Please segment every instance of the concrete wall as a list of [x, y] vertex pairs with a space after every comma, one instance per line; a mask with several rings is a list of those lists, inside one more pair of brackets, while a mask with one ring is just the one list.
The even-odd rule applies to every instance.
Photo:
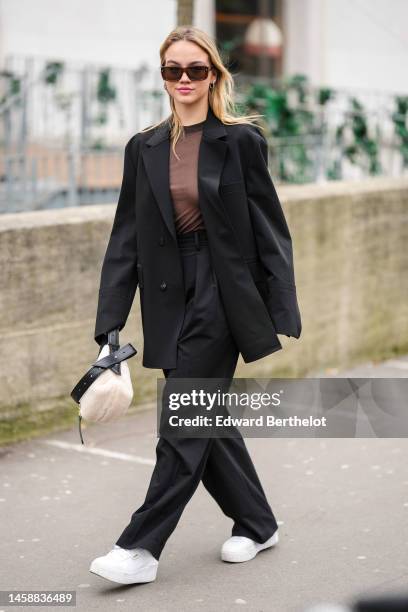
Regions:
[[[344, 368], [360, 361], [408, 351], [408, 180], [376, 179], [363, 182], [277, 187], [293, 238], [295, 253], [295, 270], [303, 327], [301, 339], [279, 337], [285, 349], [251, 364], [244, 364], [241, 357], [236, 376], [299, 376], [320, 368]], [[0, 409], [7, 417], [19, 404], [39, 411], [55, 405], [62, 399], [76, 405], [69, 396], [71, 389], [97, 355], [98, 348], [93, 338], [100, 271], [116, 204], [4, 215], [0, 216]], [[122, 344], [131, 341], [139, 352], [128, 363], [132, 373], [136, 403], [143, 403], [156, 398], [156, 376], [162, 376], [162, 371], [142, 368], [142, 339], [139, 306], [139, 291], [137, 291], [132, 311], [121, 337]]]

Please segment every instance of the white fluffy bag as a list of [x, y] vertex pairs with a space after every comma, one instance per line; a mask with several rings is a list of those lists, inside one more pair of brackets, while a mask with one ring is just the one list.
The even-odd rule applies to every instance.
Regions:
[[84, 443], [81, 428], [81, 420], [97, 422], [108, 422], [116, 420], [125, 414], [131, 404], [133, 397], [133, 390], [129, 368], [126, 361], [138, 352], [130, 342], [120, 348], [118, 329], [108, 332], [108, 343], [103, 346], [96, 360], [71, 391], [71, 396], [78, 405], [79, 431], [82, 444]]
[[[80, 416], [87, 421], [98, 422], [107, 422], [117, 420], [126, 413], [131, 404], [134, 394], [128, 365], [125, 360], [120, 363], [121, 375], [117, 374], [109, 368], [99, 376], [91, 386], [85, 391], [80, 400]], [[95, 363], [110, 353], [110, 349], [107, 343], [102, 349], [100, 355]]]

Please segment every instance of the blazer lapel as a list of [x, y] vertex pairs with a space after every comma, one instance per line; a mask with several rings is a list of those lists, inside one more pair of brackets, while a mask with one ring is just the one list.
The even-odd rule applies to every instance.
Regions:
[[[170, 127], [167, 121], [156, 129], [151, 137], [146, 141], [146, 145], [141, 151], [148, 179], [155, 198], [167, 227], [176, 242], [177, 237], [174, 219], [174, 211], [171, 196], [169, 179], [170, 141]], [[223, 163], [227, 148], [226, 140], [220, 140], [228, 134], [224, 125], [214, 114], [209, 106], [206, 119], [203, 125], [203, 131], [199, 149], [198, 166], [198, 186], [201, 202], [201, 195], [207, 196], [210, 201], [217, 201], [218, 190]]]

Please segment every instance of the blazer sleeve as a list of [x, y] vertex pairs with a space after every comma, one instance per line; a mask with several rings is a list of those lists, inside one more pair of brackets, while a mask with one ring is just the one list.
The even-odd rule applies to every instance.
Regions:
[[246, 148], [246, 169], [245, 176], [248, 204], [259, 257], [267, 273], [268, 296], [266, 304], [277, 333], [299, 338], [302, 327], [296, 292], [293, 258], [292, 241], [288, 226], [268, 168], [268, 146], [265, 138], [258, 128], [250, 126]]
[[133, 157], [136, 146], [134, 135], [125, 146], [124, 156], [123, 175], [120, 192], [111, 232], [101, 269], [94, 339], [100, 345], [107, 343], [108, 332], [116, 328], [120, 331], [125, 326], [134, 298], [138, 283], [137, 263], [138, 259], [136, 233], [136, 164]]

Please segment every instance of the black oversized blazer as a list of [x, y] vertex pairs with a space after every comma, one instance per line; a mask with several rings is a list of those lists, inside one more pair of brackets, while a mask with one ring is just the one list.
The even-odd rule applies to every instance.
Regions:
[[[266, 140], [258, 128], [248, 124], [224, 125], [209, 108], [203, 127], [198, 163], [198, 182], [199, 204], [208, 236], [209, 249], [229, 325], [236, 344], [245, 362], [251, 362], [283, 348], [276, 334], [300, 338], [301, 322], [296, 293], [291, 236], [268, 169], [268, 152]], [[126, 144], [122, 185], [110, 237], [102, 266], [94, 337], [98, 344], [106, 343], [108, 330], [125, 327], [138, 285], [139, 287], [144, 342], [143, 365], [149, 368], [174, 368], [177, 364], [177, 340], [183, 322], [185, 306], [182, 263], [177, 244], [173, 208], [169, 184], [169, 159], [170, 147], [169, 128], [167, 123], [152, 130], [135, 134]]]

